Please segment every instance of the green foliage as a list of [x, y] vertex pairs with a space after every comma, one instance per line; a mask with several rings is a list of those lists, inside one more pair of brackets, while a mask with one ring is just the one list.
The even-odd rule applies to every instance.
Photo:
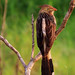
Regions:
[[[32, 39], [31, 36], [32, 38], [31, 31], [31, 16], [33, 12], [35, 18], [35, 22], [38, 15], [39, 9], [40, 9], [39, 6], [45, 4], [53, 5], [54, 7], [58, 9], [59, 10], [55, 12], [55, 14], [57, 21], [57, 28], [59, 27], [62, 22], [63, 19], [68, 9], [70, 0], [41, 0], [42, 1], [38, 0], [33, 0], [35, 1], [31, 0], [8, 0], [6, 22], [6, 27], [5, 34], [4, 34], [7, 40], [17, 49], [18, 49], [24, 59], [26, 63], [27, 64], [30, 60]], [[74, 27], [75, 23], [75, 10], [74, 10], [68, 22], [66, 27], [63, 31], [58, 37], [53, 46], [51, 52], [52, 50], [52, 54], [54, 65], [55, 71], [55, 75], [74, 75], [75, 73], [75, 64], [74, 66], [75, 62], [75, 58], [74, 60], [75, 54], [75, 25]], [[14, 75], [15, 73], [15, 68], [17, 57], [10, 49], [3, 44], [2, 49], [2, 54], [3, 64], [4, 62], [3, 67], [4, 65], [3, 71], [3, 75]], [[39, 60], [34, 66], [32, 70], [32, 75], [41, 75], [41, 60]], [[0, 6], [1, 4], [2, 6], [2, 12], [0, 7], [0, 31], [1, 33], [2, 18], [4, 10], [4, 3], [5, 5], [4, 1], [6, 0], [1, 0]], [[38, 47], [37, 49], [36, 36], [36, 29], [35, 32], [35, 56], [39, 51]], [[20, 62], [20, 66], [23, 70], [23, 67]], [[18, 75], [22, 75], [21, 73]]]

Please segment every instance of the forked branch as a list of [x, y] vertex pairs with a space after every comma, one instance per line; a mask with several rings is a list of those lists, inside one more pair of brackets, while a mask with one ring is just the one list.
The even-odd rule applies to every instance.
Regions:
[[15, 49], [5, 38], [0, 35], [0, 40], [2, 40], [5, 44], [7, 46], [15, 53], [21, 62], [23, 66], [25, 69], [25, 75], [30, 75], [31, 70], [34, 65], [34, 63], [40, 59], [41, 57], [41, 53], [39, 53], [35, 56], [36, 57], [31, 60], [30, 61], [28, 65], [26, 65], [23, 59], [18, 51], [18, 50]]
[[14, 52], [15, 52], [15, 53], [21, 62], [23, 66], [25, 69], [25, 75], [30, 75], [31, 70], [34, 65], [34, 63], [40, 59], [41, 57], [41, 53], [40, 52], [34, 57], [36, 58], [33, 58], [34, 52], [34, 19], [32, 14], [32, 52], [30, 61], [28, 65], [26, 65], [23, 59], [18, 51], [18, 50], [15, 49], [4, 37], [0, 35], [0, 40], [2, 40], [5, 44], [7, 46]]

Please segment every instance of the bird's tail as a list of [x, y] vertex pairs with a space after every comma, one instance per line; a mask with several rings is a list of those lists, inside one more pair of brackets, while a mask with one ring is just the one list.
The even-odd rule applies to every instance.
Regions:
[[52, 59], [48, 59], [48, 57], [46, 56], [44, 57], [43, 55], [42, 60], [42, 64], [41, 68], [42, 66], [41, 70], [42, 68], [41, 72], [42, 70], [42, 75], [55, 75], [53, 74], [54, 72], [53, 66]]

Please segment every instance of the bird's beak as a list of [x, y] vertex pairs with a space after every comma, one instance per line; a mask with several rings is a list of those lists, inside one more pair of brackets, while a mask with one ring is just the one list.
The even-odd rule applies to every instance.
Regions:
[[52, 9], [55, 11], [57, 11], [57, 9], [55, 8]]

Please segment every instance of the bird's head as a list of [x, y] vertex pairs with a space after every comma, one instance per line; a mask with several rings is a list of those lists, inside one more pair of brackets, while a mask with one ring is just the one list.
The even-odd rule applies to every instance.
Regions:
[[55, 10], [56, 12], [57, 10], [57, 9], [49, 5], [43, 5], [39, 7], [41, 8], [39, 13], [47, 13], [53, 15]]

